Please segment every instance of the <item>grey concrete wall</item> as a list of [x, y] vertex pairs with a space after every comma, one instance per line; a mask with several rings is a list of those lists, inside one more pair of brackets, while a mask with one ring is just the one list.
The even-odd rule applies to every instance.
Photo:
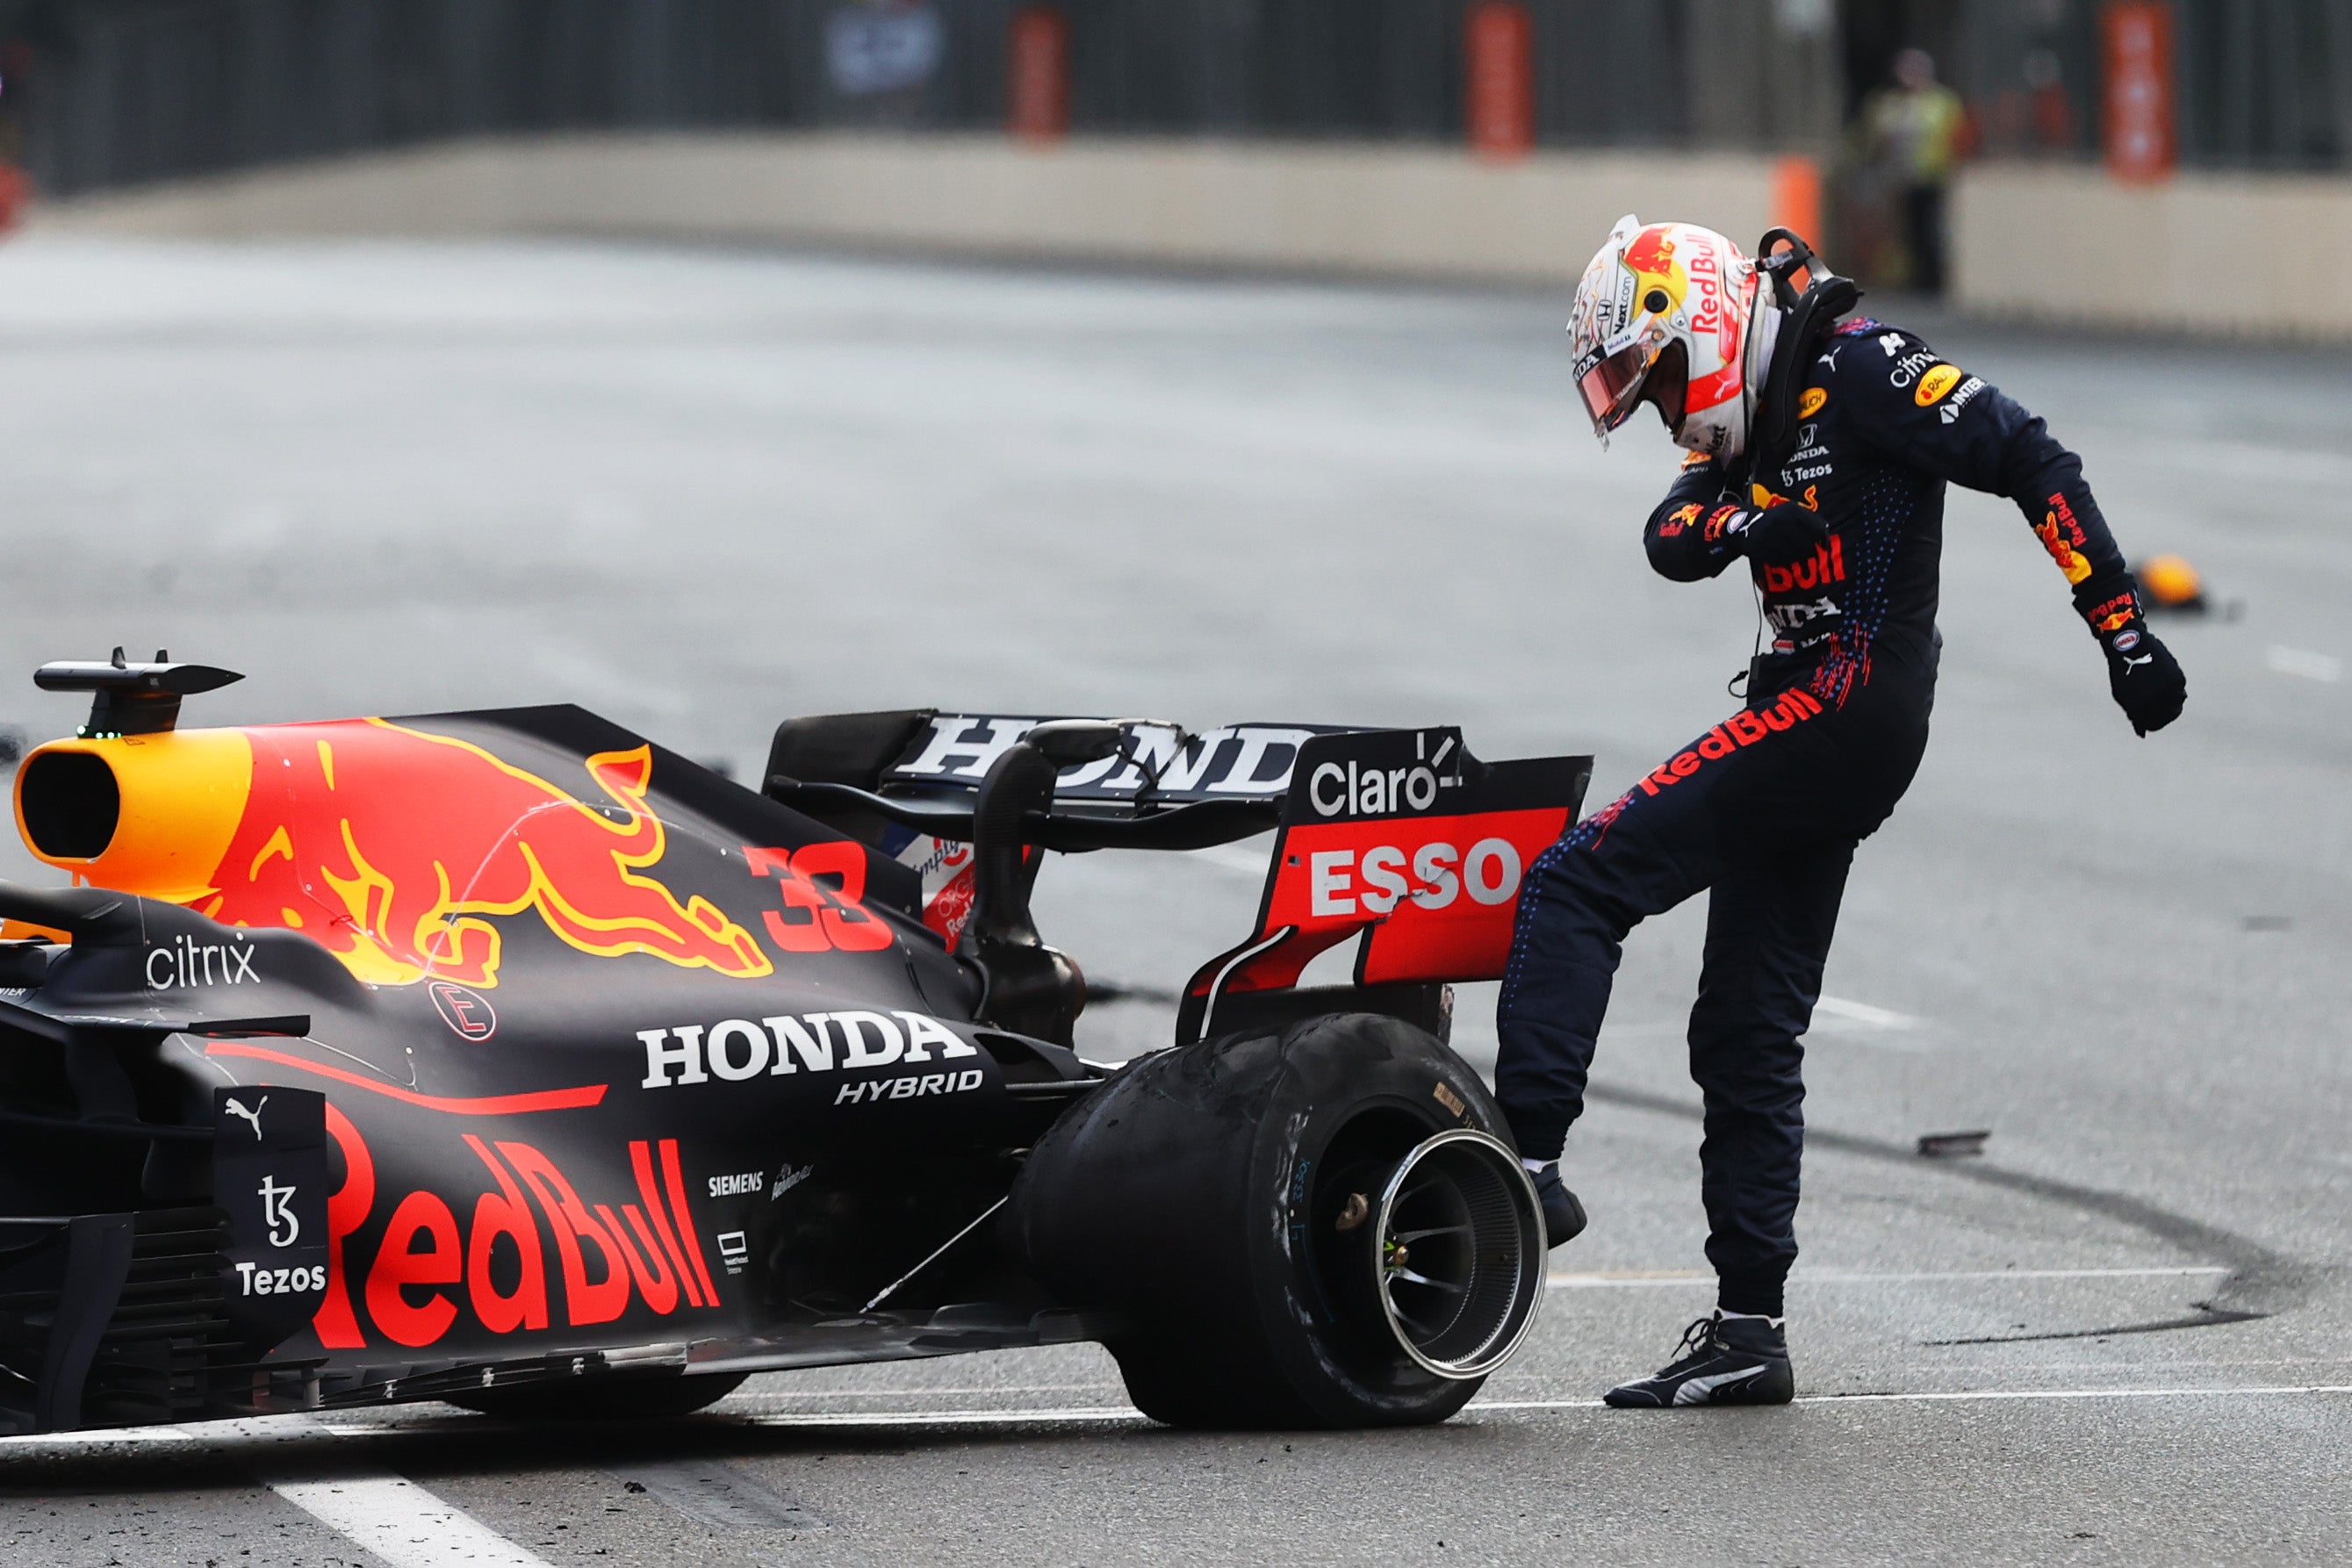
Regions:
[[[1548, 152], [1498, 164], [1451, 149], [1346, 143], [1219, 142], [1194, 139], [1081, 139], [1041, 149], [991, 136], [749, 133], [581, 135], [463, 142], [108, 195], [36, 208], [32, 226], [53, 231], [215, 238], [610, 234], [835, 244], [938, 252], [1542, 283], [1571, 282], [1621, 213], [1704, 222], [1749, 244], [1774, 221], [1772, 157], [1627, 151]], [[2352, 339], [2352, 179], [2185, 174], [2159, 186], [2122, 186], [2088, 166], [1978, 164], [1962, 174], [1952, 208], [1956, 304], [1972, 314], [2058, 323], [2240, 336]], [[2226, 265], [2247, 249], [2263, 256], [2259, 268]]]
[[1749, 244], [1773, 222], [1771, 158], [1644, 153], [1545, 153], [1504, 164], [1439, 148], [1133, 139], [1076, 141], [1039, 149], [992, 136], [898, 137], [835, 134], [575, 135], [461, 143], [95, 196], [36, 210], [33, 226], [51, 231], [194, 237], [455, 236], [563, 232], [796, 240], [971, 253], [1542, 282], [1572, 281], [1622, 212], [1705, 223]]
[[2352, 178], [2187, 173], [2157, 185], [2120, 185], [2095, 167], [1983, 163], [1966, 170], [1955, 193], [1951, 215], [1956, 300], [1969, 312], [1996, 318], [2253, 338], [2352, 340]]

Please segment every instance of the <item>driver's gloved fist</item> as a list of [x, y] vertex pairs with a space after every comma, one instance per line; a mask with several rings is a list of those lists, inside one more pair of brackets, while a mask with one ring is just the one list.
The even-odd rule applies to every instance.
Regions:
[[2164, 727], [2179, 716], [2185, 705], [2186, 677], [2172, 654], [2151, 632], [2126, 628], [2101, 639], [2107, 656], [2111, 694], [2141, 737]]
[[1731, 530], [1744, 553], [1752, 560], [1769, 565], [1791, 565], [1809, 559], [1828, 541], [1829, 530], [1816, 512], [1789, 502], [1775, 502], [1751, 513]]
[[2169, 651], [2146, 626], [2133, 578], [2125, 574], [2098, 583], [2085, 584], [2076, 591], [2076, 605], [2100, 644], [2107, 660], [2111, 694], [2141, 737], [2164, 727], [2179, 716], [2185, 704], [2186, 677]]

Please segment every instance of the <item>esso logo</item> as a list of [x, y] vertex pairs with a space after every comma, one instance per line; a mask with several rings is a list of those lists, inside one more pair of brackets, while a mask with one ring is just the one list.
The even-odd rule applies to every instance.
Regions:
[[1309, 801], [1320, 816], [1387, 816], [1407, 812], [1430, 812], [1439, 795], [1439, 777], [1426, 763], [1394, 769], [1362, 768], [1352, 760], [1345, 764], [1328, 761], [1317, 767], [1309, 779]]
[[1310, 852], [1308, 858], [1310, 915], [1331, 918], [1363, 914], [1388, 915], [1405, 900], [1431, 912], [1449, 908], [1465, 894], [1474, 904], [1495, 907], [1515, 900], [1524, 873], [1519, 851], [1508, 839], [1489, 837], [1475, 842], [1465, 853], [1448, 842], [1425, 843], [1409, 856], [1400, 847], [1381, 845], [1360, 852], [1349, 848]]

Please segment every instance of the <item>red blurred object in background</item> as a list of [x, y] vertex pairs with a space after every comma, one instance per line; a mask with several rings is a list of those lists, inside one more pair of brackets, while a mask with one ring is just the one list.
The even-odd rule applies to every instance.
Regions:
[[1034, 142], [1057, 141], [1067, 133], [1069, 118], [1069, 24], [1058, 7], [1034, 5], [1022, 7], [1012, 16], [1009, 43], [1008, 123], [1013, 134]]
[[22, 206], [31, 193], [30, 181], [20, 169], [12, 164], [0, 163], [0, 232], [15, 226], [21, 214]]
[[1826, 243], [1822, 227], [1822, 180], [1819, 165], [1811, 157], [1790, 154], [1778, 159], [1774, 167], [1772, 193], [1772, 221], [1777, 226], [1786, 227], [1813, 245]]
[[2107, 5], [2101, 17], [2105, 74], [2103, 115], [2105, 149], [2109, 171], [2118, 180], [2140, 182], [2168, 178], [2177, 161], [2171, 11], [2168, 5], [2143, 0]]
[[2035, 138], [2042, 150], [2060, 152], [2072, 148], [2076, 142], [2074, 110], [2063, 86], [2054, 81], [2033, 90], [2031, 100]]
[[1465, 43], [1468, 139], [1475, 152], [1486, 158], [1509, 159], [1525, 155], [1535, 145], [1533, 26], [1528, 8], [1510, 0], [1483, 0], [1466, 14]]

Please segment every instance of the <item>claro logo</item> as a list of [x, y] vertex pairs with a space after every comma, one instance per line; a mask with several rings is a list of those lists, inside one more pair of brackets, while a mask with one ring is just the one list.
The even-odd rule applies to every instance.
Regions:
[[1318, 814], [1326, 817], [1392, 816], [1406, 811], [1427, 812], [1436, 804], [1440, 779], [1427, 763], [1391, 769], [1361, 768], [1353, 759], [1347, 763], [1327, 762], [1317, 767], [1309, 778], [1309, 800]]

